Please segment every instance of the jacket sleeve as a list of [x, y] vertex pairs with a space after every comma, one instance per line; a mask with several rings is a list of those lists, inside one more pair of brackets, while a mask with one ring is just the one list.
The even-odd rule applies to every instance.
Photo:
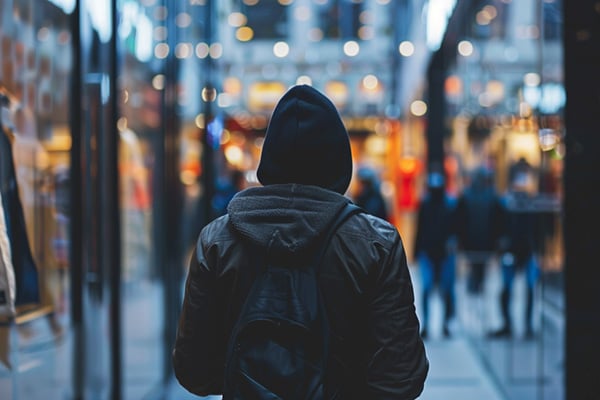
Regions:
[[397, 234], [391, 250], [378, 266], [372, 269], [370, 278], [373, 286], [369, 301], [369, 327], [366, 350], [367, 370], [367, 387], [369, 399], [415, 399], [421, 394], [429, 367], [414, 305], [414, 294], [405, 254], [399, 234]]
[[223, 361], [217, 346], [219, 336], [220, 338], [217, 305], [217, 291], [215, 281], [215, 274], [208, 268], [200, 240], [191, 259], [185, 287], [185, 292], [172, 359], [175, 375], [180, 384], [190, 392], [202, 396], [222, 393]]

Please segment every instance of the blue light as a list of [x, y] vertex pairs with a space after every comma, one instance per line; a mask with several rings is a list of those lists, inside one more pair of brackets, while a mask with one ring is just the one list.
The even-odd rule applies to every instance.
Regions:
[[209, 145], [214, 149], [218, 149], [220, 145], [221, 138], [224, 126], [223, 120], [221, 116], [216, 116], [207, 126], [208, 137]]

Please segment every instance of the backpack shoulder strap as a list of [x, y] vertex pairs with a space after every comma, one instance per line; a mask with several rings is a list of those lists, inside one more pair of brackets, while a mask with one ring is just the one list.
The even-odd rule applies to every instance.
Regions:
[[[326, 231], [319, 249], [316, 253], [314, 263], [314, 277], [318, 276], [322, 259], [331, 239], [334, 234], [344, 221], [345, 221], [352, 215], [364, 212], [362, 208], [350, 202], [348, 202], [335, 218]], [[324, 300], [321, 291], [317, 290], [319, 301], [321, 324], [323, 343], [323, 353], [325, 356], [322, 361], [323, 363], [322, 368], [326, 375], [328, 374], [329, 368], [328, 369], [331, 337], [329, 333], [330, 327]]]

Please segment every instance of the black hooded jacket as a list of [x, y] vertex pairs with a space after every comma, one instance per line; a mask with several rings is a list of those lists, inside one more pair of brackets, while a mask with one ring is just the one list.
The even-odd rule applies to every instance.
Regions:
[[[173, 357], [175, 373], [180, 383], [191, 392], [201, 395], [222, 393], [226, 346], [233, 326], [260, 266], [256, 261], [261, 254], [284, 258], [291, 263], [311, 255], [329, 225], [349, 201], [343, 194], [349, 184], [352, 167], [347, 133], [333, 105], [320, 93], [308, 86], [297, 86], [287, 92], [275, 110], [267, 132], [258, 175], [264, 186], [247, 189], [237, 194], [228, 205], [228, 214], [212, 222], [202, 230], [191, 260], [184, 301]], [[414, 306], [413, 290], [402, 241], [395, 227], [383, 220], [365, 213], [351, 216], [335, 233], [323, 258], [319, 278], [333, 336], [332, 350], [345, 366], [344, 371], [330, 371], [344, 386], [342, 399], [414, 399], [421, 393], [428, 370], [428, 363]]]

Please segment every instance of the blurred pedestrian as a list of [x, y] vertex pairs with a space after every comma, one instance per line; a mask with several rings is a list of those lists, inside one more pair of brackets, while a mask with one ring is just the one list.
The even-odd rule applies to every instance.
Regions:
[[489, 333], [490, 338], [511, 337], [513, 333], [513, 322], [511, 310], [511, 302], [513, 291], [513, 284], [516, 274], [524, 274], [526, 283], [526, 297], [524, 307], [524, 333], [526, 338], [532, 338], [534, 334], [533, 327], [533, 306], [535, 286], [539, 275], [539, 268], [535, 253], [534, 243], [536, 218], [532, 205], [531, 197], [528, 192], [529, 180], [525, 170], [521, 173], [514, 173], [509, 191], [503, 199], [503, 217], [502, 234], [500, 242], [502, 277], [503, 286], [499, 298], [502, 320], [502, 324], [500, 328]]
[[490, 171], [484, 167], [479, 167], [474, 171], [467, 187], [458, 198], [456, 211], [457, 225], [457, 235], [459, 251], [463, 253], [469, 265], [469, 275], [467, 281], [468, 293], [475, 294], [481, 293], [485, 276], [485, 270], [490, 259], [497, 249], [500, 232], [501, 214], [502, 207], [500, 198], [493, 186]]
[[442, 327], [444, 337], [449, 337], [451, 333], [449, 326], [455, 310], [455, 294], [454, 290], [455, 278], [455, 266], [454, 221], [455, 200], [445, 193], [445, 178], [442, 172], [434, 170], [428, 174], [427, 183], [427, 192], [420, 205], [417, 218], [417, 228], [414, 253], [418, 262], [422, 280], [422, 302], [423, 312], [421, 336], [427, 338], [430, 319], [429, 305], [432, 292], [436, 287], [440, 289], [444, 306]]
[[369, 167], [363, 167], [358, 168], [357, 175], [357, 189], [354, 198], [355, 203], [369, 213], [387, 221], [388, 219], [388, 212], [384, 197], [381, 192], [379, 179], [375, 170]]
[[[214, 220], [202, 230], [190, 263], [182, 311], [173, 356], [175, 376], [186, 389], [201, 396], [224, 393], [224, 398], [231, 398], [231, 386], [224, 385], [224, 377], [228, 368], [226, 353], [234, 327], [256, 278], [265, 276], [263, 262], [256, 266], [256, 260], [264, 258], [285, 268], [303, 259], [312, 258], [329, 226], [350, 201], [344, 196], [352, 176], [352, 160], [348, 135], [333, 102], [307, 84], [292, 87], [279, 101], [268, 125], [257, 175], [263, 186], [249, 188], [237, 194], [229, 203], [227, 215]], [[351, 216], [337, 229], [324, 253], [317, 278], [329, 328], [326, 383], [319, 380], [317, 392], [337, 393], [336, 398], [389, 399], [416, 399], [422, 391], [428, 370], [428, 363], [414, 307], [414, 294], [401, 237], [393, 225], [365, 212]], [[257, 350], [255, 355], [272, 364], [271, 353]], [[269, 388], [262, 387], [273, 398], [282, 398]], [[266, 371], [267, 380], [280, 371]], [[293, 303], [302, 311], [306, 305]], [[262, 385], [260, 381], [247, 386]], [[265, 306], [254, 303], [250, 307]]]

